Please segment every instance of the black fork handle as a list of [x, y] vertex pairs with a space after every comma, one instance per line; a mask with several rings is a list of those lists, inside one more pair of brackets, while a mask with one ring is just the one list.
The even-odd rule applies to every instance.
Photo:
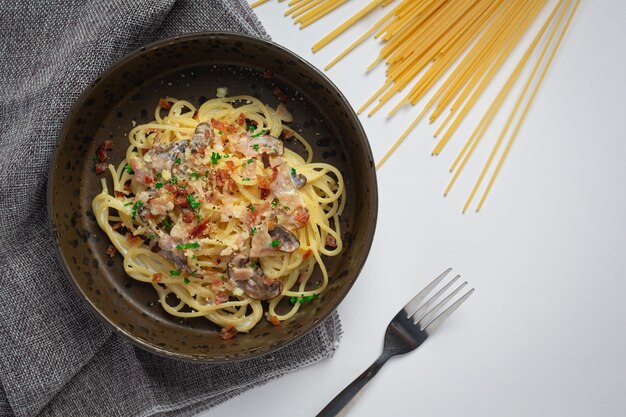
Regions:
[[350, 407], [351, 407], [369, 381], [374, 377], [391, 356], [389, 356], [383, 352], [370, 367], [366, 370], [349, 385], [336, 396], [321, 412], [317, 414], [317, 417], [328, 417], [345, 416]]

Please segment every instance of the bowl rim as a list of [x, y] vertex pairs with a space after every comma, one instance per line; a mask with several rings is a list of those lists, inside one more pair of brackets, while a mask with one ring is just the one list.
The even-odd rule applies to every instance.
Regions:
[[[47, 191], [46, 196], [48, 222], [54, 243], [54, 249], [65, 276], [70, 281], [73, 288], [96, 316], [122, 337], [141, 349], [167, 358], [191, 362], [212, 363], [225, 363], [242, 361], [268, 355], [293, 343], [312, 331], [316, 328], [335, 311], [344, 299], [360, 275], [370, 253], [376, 229], [378, 214], [378, 187], [373, 155], [367, 135], [357, 115], [347, 99], [341, 91], [323, 72], [296, 53], [274, 42], [255, 36], [236, 32], [218, 31], [207, 31], [205, 32], [195, 32], [158, 40], [139, 47], [120, 58], [104, 70], [91, 82], [87, 85], [71, 107], [59, 132], [48, 171]], [[237, 41], [257, 43], [269, 48], [277, 49], [313, 72], [325, 82], [342, 100], [349, 118], [353, 121], [367, 156], [372, 187], [372, 210], [371, 231], [366, 238], [363, 253], [363, 259], [343, 294], [336, 300], [324, 314], [320, 314], [310, 326], [303, 326], [301, 331], [289, 339], [267, 349], [259, 349], [245, 356], [231, 357], [208, 356], [179, 353], [151, 344], [122, 328], [100, 310], [78, 284], [77, 279], [71, 271], [65, 255], [61, 248], [53, 216], [53, 186], [60, 150], [74, 124], [70, 124], [95, 85], [119, 68], [150, 50], [173, 45], [180, 42], [206, 38], [211, 39], [228, 38]]]

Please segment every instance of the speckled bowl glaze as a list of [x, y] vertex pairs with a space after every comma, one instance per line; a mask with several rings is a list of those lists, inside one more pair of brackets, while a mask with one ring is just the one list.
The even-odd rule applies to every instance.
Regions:
[[[60, 261], [78, 292], [97, 314], [121, 334], [140, 347], [176, 359], [209, 362], [220, 362], [245, 359], [269, 353], [297, 339], [315, 327], [336, 308], [354, 283], [366, 259], [373, 239], [377, 214], [377, 186], [373, 157], [365, 134], [354, 112], [343, 95], [322, 73], [288, 50], [267, 41], [233, 33], [198, 33], [156, 42], [129, 54], [95, 80], [78, 100], [62, 128], [50, 174], [48, 199], [50, 220], [56, 241]], [[231, 95], [247, 94], [255, 96], [272, 106], [279, 104], [272, 92], [277, 85], [289, 96], [288, 105], [296, 121], [290, 125], [301, 131], [313, 147], [316, 161], [325, 161], [338, 167], [345, 177], [347, 205], [340, 222], [345, 246], [340, 256], [325, 259], [331, 282], [322, 296], [303, 306], [294, 318], [276, 327], [263, 319], [251, 332], [226, 341], [219, 338], [219, 328], [204, 318], [182, 319], [167, 314], [159, 304], [156, 293], [150, 285], [135, 281], [124, 273], [121, 256], [107, 257], [108, 238], [98, 226], [91, 208], [91, 201], [101, 190], [100, 179], [107, 174], [95, 175], [93, 157], [97, 147], [107, 138], [115, 142], [109, 161], [116, 164], [123, 159], [132, 123], [145, 123], [154, 119], [153, 113], [160, 97], [170, 96], [200, 104], [213, 96], [219, 86], [227, 86]], [[263, 78], [263, 70], [271, 70], [272, 78]], [[286, 143], [292, 149], [302, 152], [294, 143]]]

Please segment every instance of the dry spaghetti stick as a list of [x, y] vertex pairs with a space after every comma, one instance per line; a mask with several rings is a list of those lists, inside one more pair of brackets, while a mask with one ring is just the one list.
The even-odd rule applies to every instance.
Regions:
[[[402, 67], [412, 66], [417, 71], [419, 71], [432, 61], [437, 52], [440, 48], [446, 44], [448, 39], [445, 34], [443, 29], [433, 34], [436, 39], [434, 44], [429, 46], [429, 48], [427, 52], [433, 50], [428, 54], [424, 53], [418, 61], [406, 61], [402, 63]], [[374, 115], [390, 98], [407, 85], [413, 77], [405, 77], [404, 81], [400, 82], [397, 81], [393, 89], [389, 90], [380, 98], [379, 102], [370, 112], [368, 116]], [[467, 9], [460, 8], [457, 10], [450, 11], [455, 13], [451, 14], [450, 19], [456, 21], [456, 17], [462, 17], [467, 11]]]
[[298, 19], [296, 19], [295, 23], [301, 23], [301, 28], [304, 28], [309, 25], [315, 22], [332, 11], [346, 2], [348, 0], [328, 0], [316, 8], [303, 15]]
[[[492, 62], [496, 61], [502, 50], [503, 45], [509, 41], [512, 32], [502, 29], [510, 27], [513, 30], [512, 22], [523, 12], [523, 8], [517, 7], [513, 7], [509, 10], [505, 9], [500, 19], [490, 27], [483, 38], [476, 44], [476, 48], [468, 54], [469, 59], [461, 64], [467, 64], [462, 73], [459, 74], [459, 78], [451, 85], [452, 88], [445, 93], [433, 112], [430, 117], [430, 123], [433, 123], [456, 96], [459, 96], [451, 109], [450, 113], [439, 129], [435, 133], [435, 138], [452, 117], [459, 106], [474, 89], [476, 85], [483, 77]], [[523, 3], [517, 3], [517, 6], [523, 6]]]
[[[554, 8], [549, 17], [548, 17], [521, 59], [494, 101], [492, 103], [480, 123], [466, 142], [463, 148], [453, 163], [450, 168], [450, 172], [454, 171], [457, 165], [467, 150], [474, 140], [480, 140], [501, 106], [504, 100], [519, 77], [523, 68], [526, 66], [528, 60], [539, 42], [544, 35], [548, 27], [553, 20], [564, 0], [560, 0]], [[451, 181], [444, 195], [448, 192], [454, 181]]]
[[250, 7], [253, 8], [254, 8], [263, 4], [269, 1], [270, 0], [258, 0], [251, 4], [250, 3]]
[[460, 111], [457, 117], [433, 150], [433, 154], [436, 155], [440, 153], [469, 111], [471, 107], [484, 90], [504, 61], [508, 56], [515, 45], [519, 40], [532, 20], [533, 20], [540, 8], [541, 5], [538, 1], [536, 7], [525, 16], [519, 27], [514, 31], [514, 35], [508, 42], [505, 48], [501, 53], [495, 63], [491, 66], [479, 85]]
[[319, 4], [324, 0], [307, 0], [297, 4], [290, 8], [285, 11], [285, 16], [291, 15], [293, 19], [297, 17]]
[[521, 126], [531, 105], [553, 59], [569, 26], [574, 15], [579, 5], [580, 0], [575, 0], [574, 6], [551, 54], [543, 70], [532, 94], [512, 135], [509, 140], [505, 149], [487, 186], [476, 209], [477, 213], [483, 207], [484, 202], [490, 191], [501, 168], [503, 163], [507, 156]]
[[346, 21], [341, 24], [336, 28], [320, 40], [318, 43], [322, 43], [326, 44], [330, 42], [345, 31], [371, 12], [382, 4], [388, 1], [386, 0], [372, 0], [366, 7], [362, 9]]
[[[488, 23], [488, 19], [495, 10], [498, 2], [492, 2], [488, 4], [488, 9], [483, 11], [479, 19], [474, 20], [471, 24], [459, 37], [452, 48], [442, 52], [444, 56], [440, 62], [445, 62], [437, 75], [437, 80], [441, 77], [441, 73], [447, 71], [474, 39], [475, 33], [483, 30], [484, 26]], [[416, 87], [420, 87], [422, 80], [420, 79], [412, 89], [410, 93], [389, 112], [388, 116], [393, 116], [403, 104], [415, 104], [422, 98], [426, 91], [422, 91], [421, 95], [417, 95]], [[427, 111], [437, 102], [452, 80], [449, 75], [442, 85], [429, 100], [424, 107], [423, 114]]]

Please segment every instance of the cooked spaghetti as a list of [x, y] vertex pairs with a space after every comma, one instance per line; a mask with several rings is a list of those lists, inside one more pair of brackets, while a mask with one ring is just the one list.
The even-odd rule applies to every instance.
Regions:
[[[322, 256], [334, 256], [342, 251], [339, 219], [345, 204], [344, 185], [341, 173], [332, 165], [314, 162], [311, 148], [304, 138], [284, 124], [292, 121], [292, 117], [283, 103], [274, 110], [252, 96], [211, 99], [197, 108], [187, 101], [170, 98], [162, 99], [156, 109], [153, 122], [136, 126], [130, 132], [126, 158], [116, 166], [108, 165], [112, 180], [112, 190], [102, 178], [102, 192], [94, 198], [92, 205], [98, 223], [123, 257], [125, 272], [132, 278], [153, 285], [164, 310], [177, 317], [203, 317], [221, 326], [223, 339], [252, 329], [264, 316], [275, 325], [294, 316], [303, 303], [314, 298], [327, 287], [328, 275]], [[303, 145], [307, 155], [306, 159], [283, 145], [285, 140], [297, 141]], [[313, 272], [317, 264], [322, 278], [313, 283]]]

